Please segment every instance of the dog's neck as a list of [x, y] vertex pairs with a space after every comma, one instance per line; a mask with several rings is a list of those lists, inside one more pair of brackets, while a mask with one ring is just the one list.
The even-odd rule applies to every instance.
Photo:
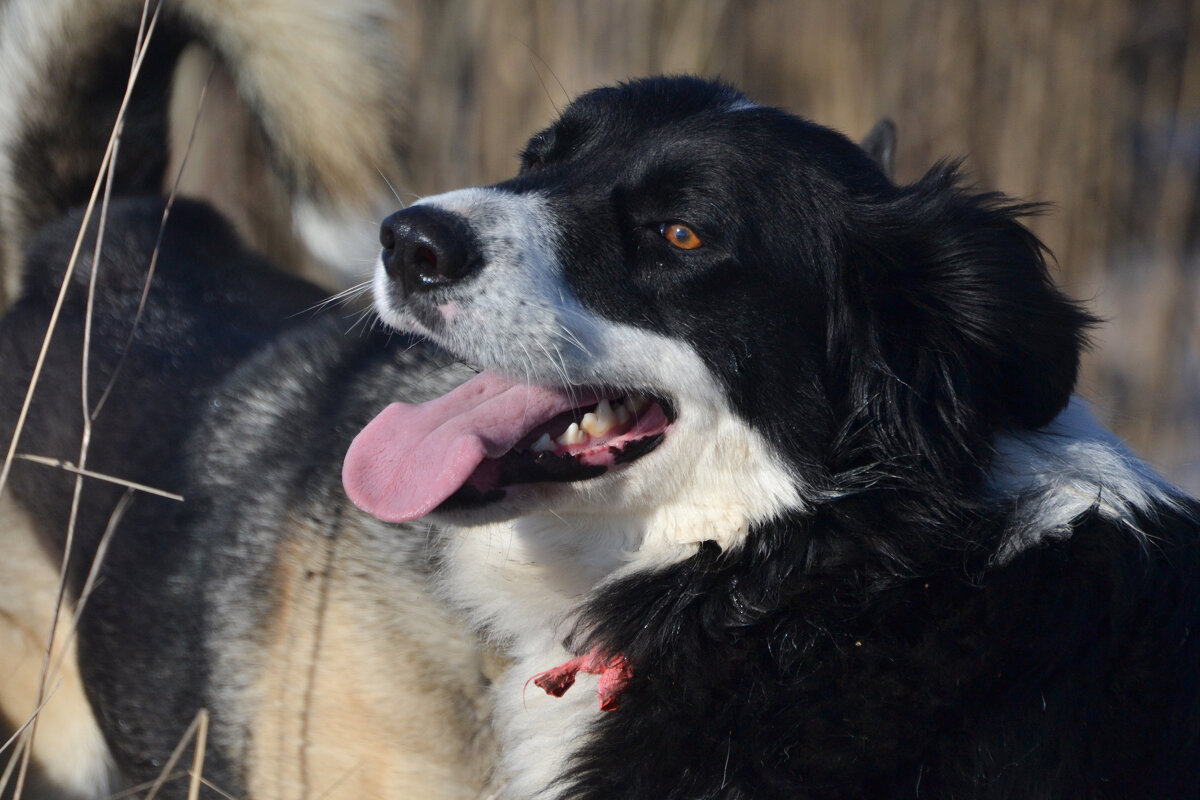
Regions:
[[[667, 553], [650, 554], [643, 535], [634, 533], [636, 520], [594, 515], [557, 516], [548, 514], [523, 517], [513, 521], [444, 531], [441, 591], [505, 652], [512, 664], [496, 681], [494, 723], [506, 746], [501, 767], [508, 797], [545, 798], [587, 736], [582, 735], [613, 701], [619, 703], [623, 679], [608, 661], [623, 662], [619, 654], [574, 653], [564, 647], [579, 607], [603, 583], [630, 570], [647, 568], [655, 558], [670, 559]], [[552, 690], [543, 685], [547, 678], [558, 677], [569, 672], [570, 684]], [[675, 561], [695, 552], [696, 544], [678, 545]], [[603, 656], [604, 664], [589, 666], [589, 660]], [[605, 682], [618, 685], [606, 694]]]
[[445, 566], [442, 573], [443, 590], [454, 604], [465, 610], [474, 624], [510, 649], [516, 658], [558, 647], [570, 624], [572, 612], [600, 583], [628, 571], [675, 563], [695, 552], [696, 542], [666, 545], [662, 536], [647, 537], [648, 524], [664, 522], [657, 518], [667, 510], [658, 510], [652, 519], [631, 515], [531, 515], [501, 523], [445, 530]]

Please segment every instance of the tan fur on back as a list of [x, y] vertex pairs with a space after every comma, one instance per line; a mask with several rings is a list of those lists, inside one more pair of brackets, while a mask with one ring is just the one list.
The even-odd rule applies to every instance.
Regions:
[[[6, 496], [0, 497], [0, 530], [4, 546], [0, 559], [0, 714], [14, 729], [28, 720], [37, 706], [38, 686], [42, 671], [43, 655], [57, 596], [58, 567], [38, 543], [30, 518]], [[83, 689], [71, 627], [71, 610], [63, 609], [56, 632], [53, 664], [61, 660], [61, 668], [49, 675], [46, 686], [50, 693], [40, 714], [33, 746], [33, 766], [42, 781], [37, 797], [67, 797], [104, 795], [109, 784], [111, 769], [107, 749]], [[0, 756], [0, 774], [15, 751], [11, 748]]]
[[[278, 554], [277, 609], [255, 693], [258, 708], [252, 722], [247, 785], [254, 800], [296, 800], [300, 798], [473, 798], [481, 795], [492, 754], [485, 721], [483, 664], [469, 635], [429, 595], [423, 580], [413, 575], [376, 575], [356, 547], [351, 531], [332, 538], [300, 523]], [[403, 615], [388, 614], [388, 608], [403, 608]]]

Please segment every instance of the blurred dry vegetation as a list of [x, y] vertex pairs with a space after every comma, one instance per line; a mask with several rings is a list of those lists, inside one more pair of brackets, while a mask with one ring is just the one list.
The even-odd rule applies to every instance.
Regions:
[[420, 27], [410, 94], [413, 122], [409, 190], [422, 194], [507, 177], [526, 136], [548, 123], [570, 97], [601, 84], [650, 73], [685, 72], [721, 76], [739, 85], [760, 103], [778, 105], [859, 138], [884, 115], [898, 124], [897, 179], [912, 182], [941, 157], [965, 157], [969, 173], [980, 186], [1054, 204], [1053, 212], [1030, 223], [1057, 256], [1058, 280], [1107, 319], [1086, 362], [1081, 388], [1100, 416], [1176, 482], [1200, 493], [1200, 89], [1200, 0], [1086, 0], [991, 2], [984, 0], [511, 0], [415, 0], [414, 20]]

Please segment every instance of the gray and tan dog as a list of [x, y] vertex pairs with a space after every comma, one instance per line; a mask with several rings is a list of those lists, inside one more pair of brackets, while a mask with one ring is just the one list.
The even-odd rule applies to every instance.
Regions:
[[[383, 400], [445, 391], [460, 376], [425, 349], [384, 348], [386, 336], [342, 337], [348, 323], [314, 311], [325, 291], [268, 267], [262, 253], [296, 273], [336, 283], [335, 269], [375, 250], [374, 224], [403, 163], [404, 10], [385, 0], [168, 3], [157, 13], [137, 0], [12, 0], [0, 6], [0, 271], [8, 314], [0, 329], [0, 436], [10, 442], [82, 220], [121, 104], [139, 40], [149, 41], [124, 113], [101, 252], [94, 258], [94, 233], [83, 246], [16, 452], [78, 463], [88, 409], [88, 470], [184, 496], [183, 502], [89, 477], [81, 483], [61, 469], [17, 459], [0, 498], [0, 726], [14, 732], [41, 707], [27, 770], [21, 766], [25, 738], [0, 753], [1, 796], [94, 798], [167, 775], [160, 797], [186, 797], [189, 781], [166, 772], [170, 755], [202, 708], [210, 714], [202, 796], [468, 798], [485, 793], [490, 761], [484, 661], [473, 638], [431, 593], [428, 526], [388, 526], [346, 506], [340, 483], [341, 453]], [[60, 564], [73, 527], [66, 585], [49, 672], [43, 677], [43, 654], [57, 602]], [[371, 385], [399, 359], [424, 388]], [[80, 373], [92, 273], [96, 277], [86, 383]], [[134, 327], [152, 254], [157, 266], [143, 315]], [[177, 200], [164, 222], [164, 197], [178, 182], [180, 193], [208, 201]], [[347, 360], [361, 367], [354, 387], [339, 374]]]

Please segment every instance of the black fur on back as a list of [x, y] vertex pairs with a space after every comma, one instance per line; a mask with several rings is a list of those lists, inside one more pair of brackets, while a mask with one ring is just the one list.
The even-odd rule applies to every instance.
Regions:
[[[99, 216], [93, 218], [73, 273], [17, 451], [78, 463], [83, 424], [80, 378], [89, 287], [96, 269], [87, 402], [95, 417], [86, 466], [93, 471], [184, 495], [185, 503], [135, 491], [123, 517], [113, 517], [124, 487], [88, 478], [83, 483], [68, 578], [68, 599], [78, 598], [110, 520], [119, 522], [79, 627], [80, 664], [93, 709], [122, 774], [152, 781], [198, 710], [211, 704], [206, 695], [215, 681], [204, 649], [206, 588], [214, 579], [200, 556], [212, 545], [195, 534], [194, 516], [205, 501], [180, 455], [210, 405], [214, 391], [236, 366], [292, 328], [311, 320], [305, 312], [325, 296], [318, 288], [275, 271], [242, 247], [229, 224], [207, 205], [183, 200], [176, 202], [163, 228], [163, 198], [140, 197], [115, 200], [108, 209], [99, 266], [92, 259]], [[0, 323], [0, 437], [9, 442], [82, 222], [82, 212], [74, 211], [42, 228], [31, 240], [26, 261], [28, 276], [21, 296]], [[62, 559], [76, 477], [52, 466], [16, 461], [7, 487], [37, 522], [37, 532], [54, 565]], [[213, 743], [205, 765], [206, 777], [228, 787], [238, 787], [237, 759]], [[144, 312], [134, 328], [155, 246], [160, 253]], [[187, 789], [168, 787], [166, 797]]]
[[[78, 629], [80, 668], [92, 708], [120, 774], [132, 783], [153, 782], [201, 707], [214, 714], [203, 774], [226, 794], [247, 795], [245, 708], [230, 709], [227, 698], [265, 665], [222, 670], [221, 657], [253, 647], [278, 612], [275, 582], [278, 543], [294, 526], [293, 515], [336, 538], [346, 502], [340, 487], [340, 460], [354, 434], [398, 392], [418, 386], [445, 363], [411, 340], [385, 333], [346, 336], [349, 320], [328, 307], [324, 290], [276, 270], [244, 247], [224, 219], [206, 204], [178, 199], [163, 226], [164, 200], [156, 196], [115, 199], [109, 208], [98, 267], [92, 257], [98, 220], [91, 221], [17, 451], [77, 462], [82, 431], [81, 360], [89, 285], [96, 270], [87, 404], [94, 412], [111, 379], [113, 389], [95, 416], [87, 461], [91, 470], [184, 495], [184, 503], [136, 491], [111, 539]], [[74, 211], [42, 228], [30, 241], [23, 294], [0, 322], [0, 436], [11, 437], [83, 216]], [[76, 476], [53, 467], [17, 461], [8, 488], [34, 520], [37, 535], [56, 565], [61, 559]], [[84, 480], [67, 590], [69, 600], [77, 599], [124, 488], [90, 478]], [[159, 257], [142, 316], [134, 328], [155, 247]], [[376, 568], [425, 570], [423, 558], [407, 566], [395, 555]], [[186, 781], [164, 785], [161, 797], [184, 798]], [[407, 548], [396, 528], [397, 552]]]
[[563, 796], [575, 798], [834, 798], [1195, 797], [1200, 790], [1200, 716], [1198, 709], [1200, 643], [1194, 629], [1200, 610], [1195, 522], [1173, 512], [1137, 521], [1163, 533], [1147, 550], [1127, 528], [1088, 514], [1076, 521], [1072, 537], [1028, 551], [976, 581], [949, 568], [870, 586], [851, 568], [814, 574], [804, 569], [816, 530], [846, 525], [823, 513], [776, 533], [782, 546], [721, 553], [711, 545], [677, 568], [628, 578], [609, 587], [585, 610], [590, 642], [629, 657], [635, 675], [619, 709], [599, 720], [593, 745], [583, 749]]
[[[276, 272], [243, 248], [230, 226], [208, 206], [188, 201], [176, 202], [160, 234], [164, 200], [153, 197], [116, 200], [108, 211], [93, 314], [88, 406], [94, 417], [88, 465], [92, 470], [175, 492], [183, 488], [178, 453], [193, 417], [203, 411], [209, 390], [238, 362], [302, 319], [302, 313], [324, 298], [320, 289]], [[17, 451], [77, 463], [84, 422], [81, 395], [82, 349], [95, 236], [100, 220], [96, 213], [84, 241]], [[43, 228], [32, 240], [27, 253], [28, 282], [21, 297], [0, 323], [0, 438], [10, 440], [83, 217], [78, 210]], [[13, 489], [45, 523], [56, 558], [64, 543], [75, 477], [40, 465], [17, 463], [11, 478]], [[77, 592], [123, 487], [88, 480], [81, 499], [70, 588]], [[136, 330], [134, 326], [156, 245], [156, 274]], [[144, 496], [137, 503], [157, 507], [165, 519], [174, 516], [176, 503]]]

